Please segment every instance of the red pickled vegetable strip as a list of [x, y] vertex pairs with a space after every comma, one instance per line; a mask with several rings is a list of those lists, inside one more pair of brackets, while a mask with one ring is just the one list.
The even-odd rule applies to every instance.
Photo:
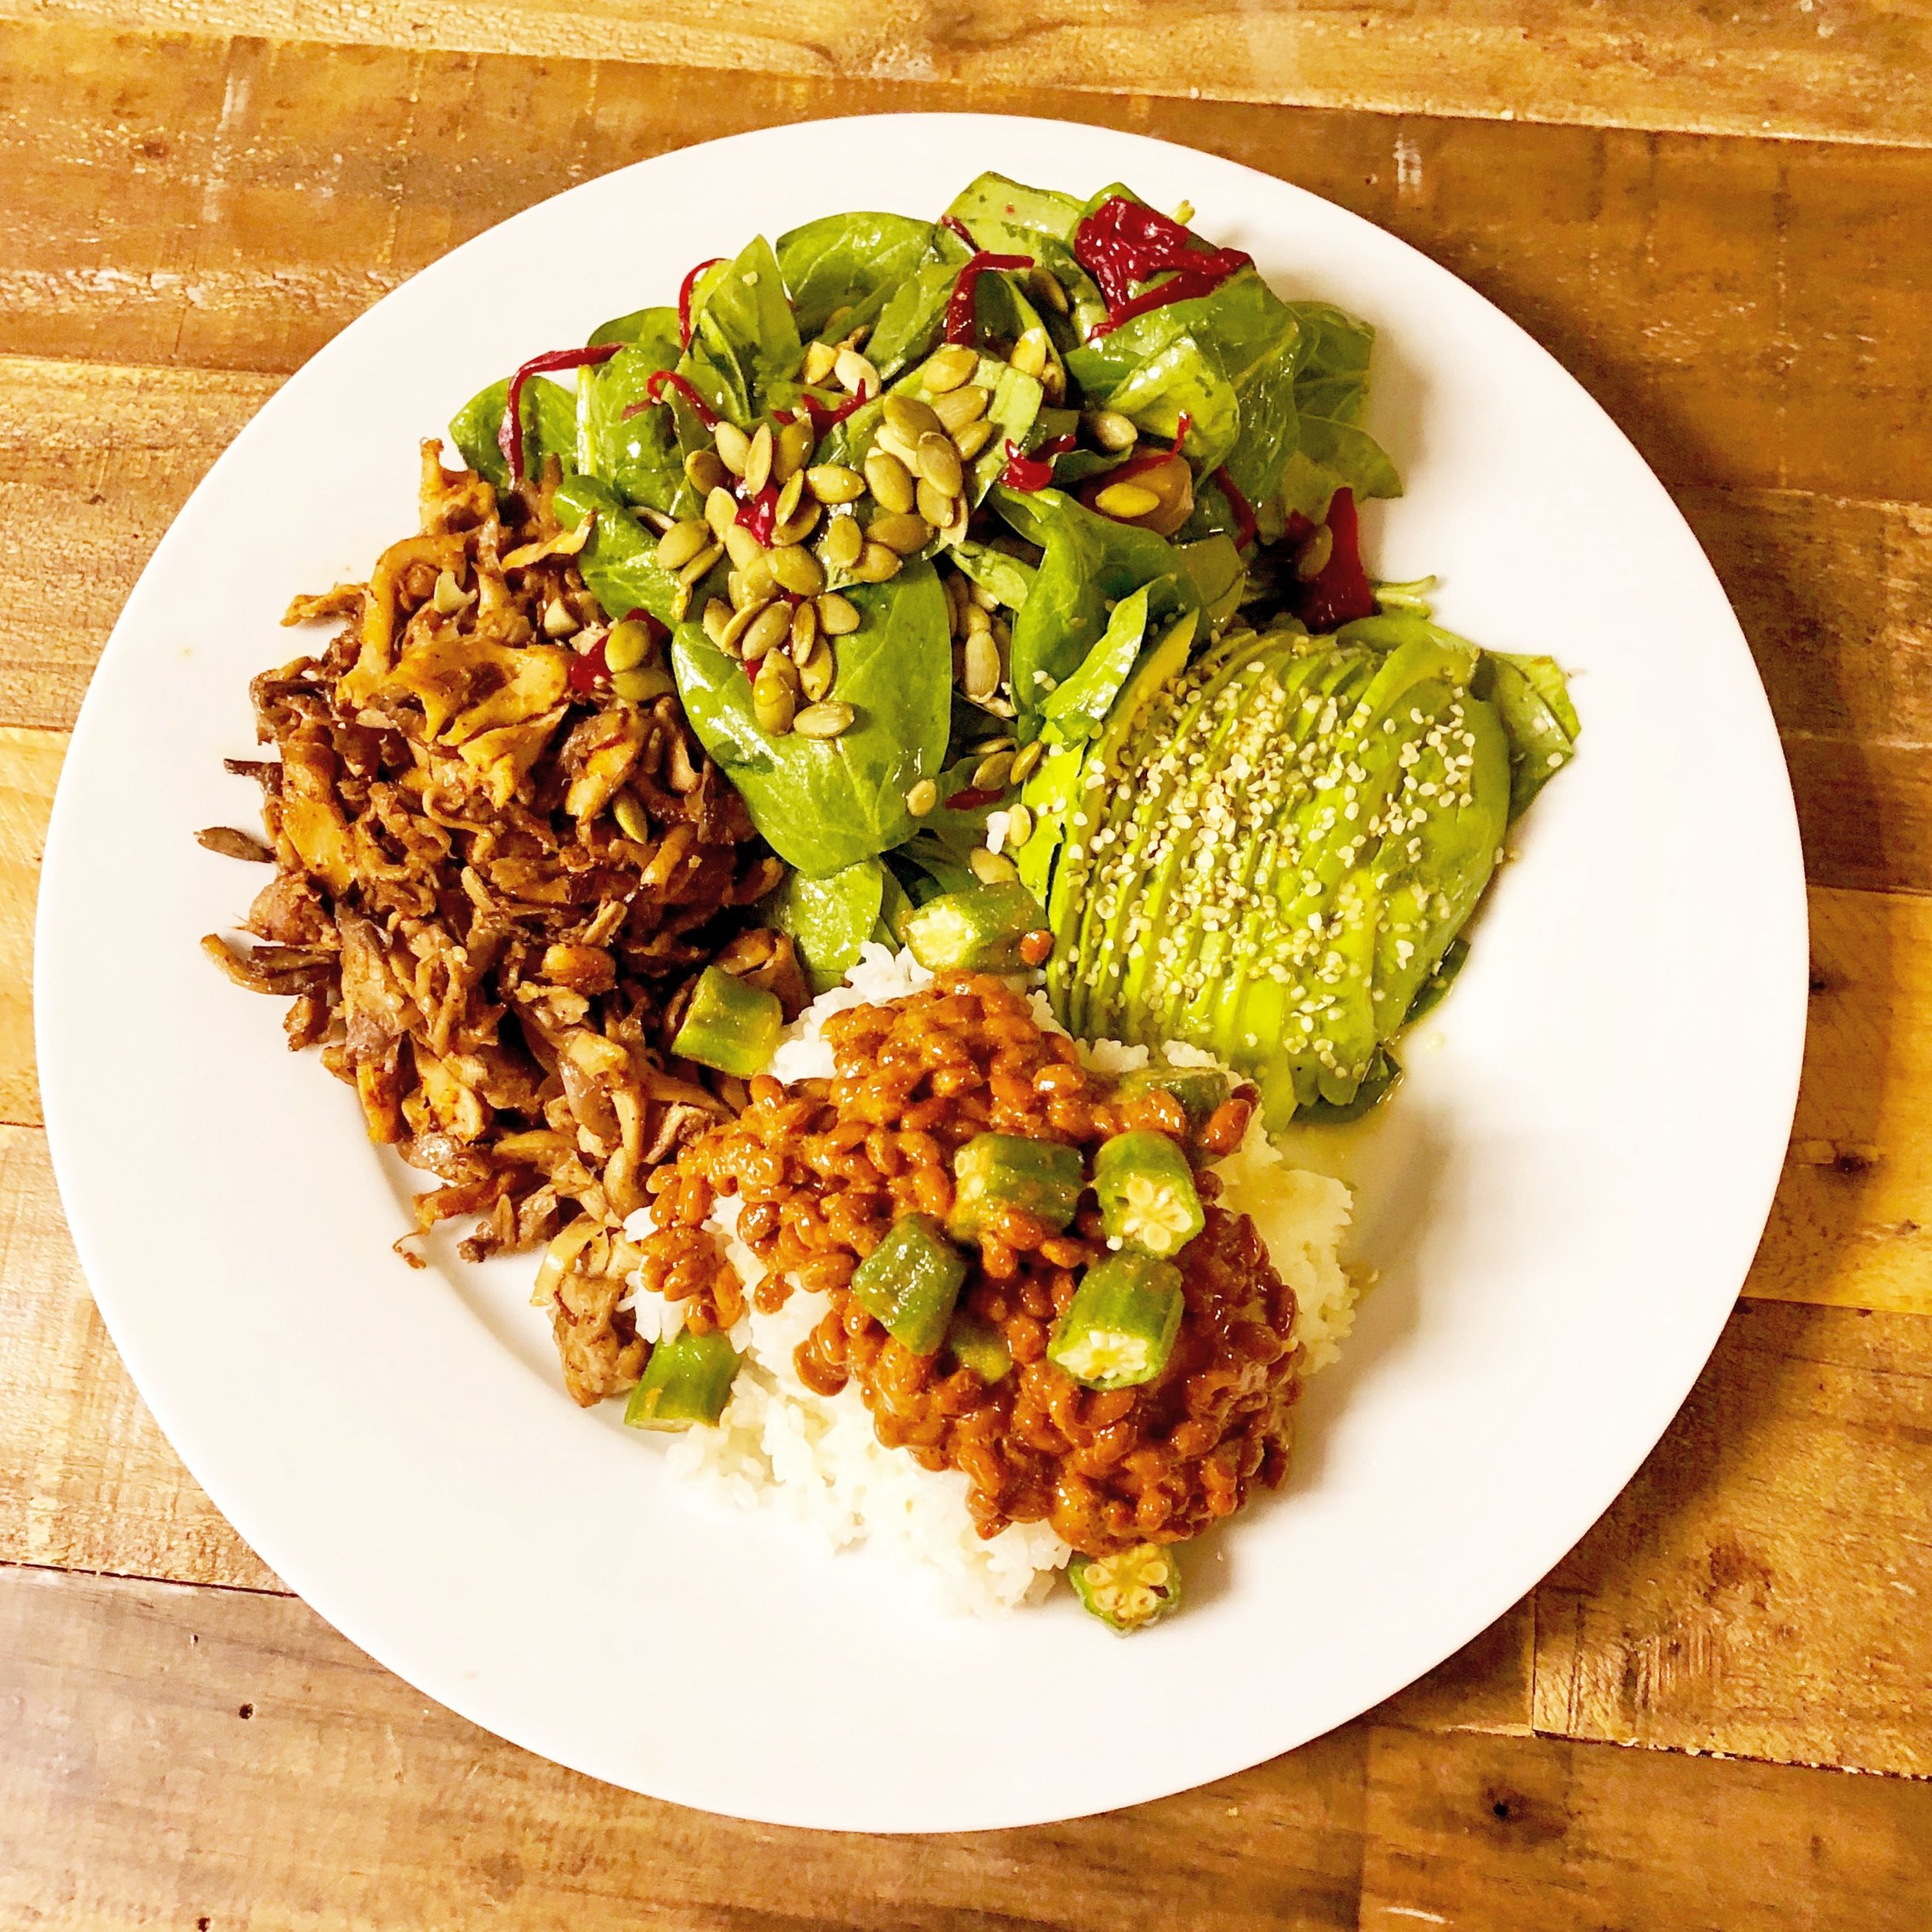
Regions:
[[976, 339], [975, 303], [978, 279], [988, 270], [1015, 270], [1033, 267], [1032, 257], [1015, 254], [1000, 254], [979, 250], [959, 270], [946, 311], [944, 339], [949, 344], [972, 345]]
[[756, 496], [741, 502], [735, 518], [736, 523], [747, 529], [760, 545], [770, 549], [776, 521], [776, 509], [779, 493], [777, 486], [768, 482]]
[[677, 309], [681, 344], [687, 348], [689, 345], [692, 332], [691, 304], [697, 280], [709, 268], [726, 259], [721, 257], [707, 259], [694, 266], [683, 279], [678, 294]]
[[509, 383], [505, 410], [496, 439], [515, 485], [520, 486], [524, 481], [525, 470], [521, 402], [524, 386], [532, 376], [600, 366], [618, 353], [622, 344], [607, 344], [597, 347], [549, 352], [530, 359], [515, 371]]
[[961, 811], [970, 811], [995, 802], [1005, 795], [1003, 792], [990, 789], [968, 787], [943, 801], [947, 809]]
[[1352, 491], [1345, 487], [1335, 491], [1325, 519], [1332, 538], [1332, 552], [1322, 570], [1312, 580], [1296, 585], [1295, 614], [1314, 633], [1331, 631], [1347, 622], [1373, 615], [1377, 607], [1374, 592], [1360, 557], [1359, 518]]
[[600, 638], [590, 651], [570, 655], [566, 668], [570, 687], [573, 695], [586, 697], [594, 694], [600, 685], [608, 682], [610, 674], [605, 657], [605, 641]]
[[[1074, 243], [1075, 257], [1093, 274], [1108, 304], [1108, 318], [1091, 332], [1094, 338], [1108, 332], [1134, 317], [1172, 302], [1206, 294], [1243, 267], [1251, 265], [1252, 257], [1240, 250], [1202, 248], [1189, 229], [1162, 213], [1121, 196], [1112, 196], [1079, 226]], [[1171, 270], [1170, 279], [1135, 296], [1134, 287]]]
[[[862, 382], [859, 391], [837, 407], [827, 406], [808, 391], [801, 396], [801, 404], [811, 424], [815, 440], [822, 438], [828, 429], [843, 420], [872, 397]], [[783, 420], [797, 420], [796, 411], [787, 415], [779, 413]]]
[[941, 216], [938, 225], [952, 233], [971, 250], [978, 253], [978, 246], [970, 231], [959, 218], [948, 213]]
[[1177, 427], [1172, 442], [1170, 454], [1182, 454], [1185, 438], [1192, 426], [1192, 415], [1186, 412], [1181, 412], [1177, 417]]
[[1075, 447], [1076, 439], [1069, 434], [1050, 440], [1030, 455], [1020, 451], [1009, 437], [1004, 444], [1007, 460], [999, 480], [1007, 487], [1031, 494], [1050, 485], [1053, 478], [1053, 458]]
[[1252, 506], [1224, 465], [1213, 472], [1213, 479], [1224, 493], [1236, 521], [1236, 543], [1238, 549], [1246, 549], [1255, 542], [1257, 532], [1257, 522]]
[[675, 372], [661, 370], [653, 373], [647, 381], [645, 400], [627, 405], [622, 413], [622, 420], [627, 420], [665, 403], [664, 391], [668, 387], [677, 391], [706, 428], [716, 427], [719, 418], [687, 378]]

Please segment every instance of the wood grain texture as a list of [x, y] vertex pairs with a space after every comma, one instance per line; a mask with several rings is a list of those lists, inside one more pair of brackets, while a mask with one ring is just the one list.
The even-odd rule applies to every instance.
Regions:
[[41, 1114], [34, 1061], [31, 999], [33, 918], [40, 855], [55, 783], [65, 748], [65, 735], [0, 726], [0, 1123], [38, 1123]]
[[1627, 0], [1611, 11], [1578, 0], [1450, 0], [1418, 9], [1382, 0], [1342, 8], [1275, 0], [891, 0], [866, 6], [839, 0], [804, 10], [773, 0], [554, 0], [522, 6], [462, 0], [5, 0], [14, 15], [138, 29], [179, 26], [197, 31], [553, 57], [560, 54], [798, 75], [821, 87], [858, 78], [939, 81], [1006, 90], [1034, 87], [1647, 128], [1797, 135], [1924, 145], [1932, 134], [1932, 18], [1920, 0], [1798, 0], [1689, 9], [1666, 0]]
[[1932, 1876], [1932, 1785], [1750, 1764], [1713, 1764], [1685, 1757], [1543, 1740], [1428, 1738], [1379, 1730], [1370, 1736], [1363, 1820], [1365, 1852], [1359, 1925], [1367, 1932], [1411, 1932], [1430, 1926], [1498, 1932], [1921, 1932]]
[[287, 372], [402, 277], [500, 219], [592, 175], [706, 137], [828, 114], [949, 109], [1016, 111], [1105, 124], [1188, 143], [1295, 181], [1383, 224], [1472, 282], [1554, 350], [1629, 432], [1670, 485], [1811, 490], [1870, 501], [1932, 502], [1932, 442], [1921, 431], [1932, 394], [1932, 225], [1915, 218], [1932, 189], [1932, 152], [1138, 99], [1035, 87], [963, 87], [852, 80], [828, 88], [771, 76], [356, 48], [99, 33], [0, 24], [0, 352]]

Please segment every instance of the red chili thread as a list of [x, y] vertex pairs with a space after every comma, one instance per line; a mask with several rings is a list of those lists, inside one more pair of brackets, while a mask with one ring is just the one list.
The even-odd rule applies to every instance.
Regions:
[[734, 520], [737, 525], [746, 527], [760, 545], [770, 549], [777, 519], [776, 510], [779, 492], [777, 485], [768, 483], [754, 497], [741, 501]]
[[947, 230], [956, 236], [972, 251], [978, 253], [978, 246], [970, 231], [958, 217], [949, 213], [940, 217], [939, 226]]
[[655, 371], [646, 383], [645, 399], [625, 406], [621, 419], [627, 420], [665, 402], [664, 390], [668, 387], [676, 390], [706, 428], [716, 428], [719, 418], [689, 380], [674, 371]]
[[[1107, 334], [1134, 317], [1172, 302], [1206, 294], [1242, 267], [1252, 264], [1252, 257], [1242, 250], [1205, 248], [1186, 227], [1159, 212], [1118, 196], [1111, 197], [1079, 225], [1074, 243], [1075, 257], [1094, 275], [1107, 304], [1108, 317], [1090, 332], [1093, 338]], [[1171, 270], [1168, 280], [1135, 296], [1134, 288]]]
[[1213, 472], [1212, 479], [1222, 488], [1236, 521], [1236, 541], [1238, 549], [1247, 549], [1256, 541], [1258, 525], [1252, 506], [1224, 465]]
[[521, 406], [523, 386], [532, 376], [600, 366], [618, 353], [622, 344], [607, 344], [598, 347], [549, 352], [531, 359], [516, 369], [509, 383], [505, 413], [498, 430], [497, 445], [509, 467], [513, 484], [520, 487], [525, 479], [524, 443]]
[[979, 250], [959, 270], [946, 311], [944, 340], [949, 344], [973, 345], [977, 339], [975, 306], [978, 283], [981, 275], [989, 270], [1011, 270], [1033, 267], [1033, 258], [1029, 256], [993, 253]]
[[1049, 485], [1053, 479], [1053, 457], [1076, 447], [1076, 437], [1066, 434], [1043, 444], [1032, 454], [1022, 453], [1009, 437], [1003, 445], [1007, 459], [998, 480], [1007, 487], [1031, 494]]
[[688, 348], [692, 335], [692, 300], [697, 280], [709, 268], [726, 260], [723, 257], [714, 257], [699, 263], [690, 270], [681, 284], [677, 301], [677, 309], [681, 345]]

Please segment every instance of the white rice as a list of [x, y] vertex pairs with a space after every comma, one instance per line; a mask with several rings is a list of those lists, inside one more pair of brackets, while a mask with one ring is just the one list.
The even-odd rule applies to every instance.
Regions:
[[[1014, 1525], [991, 1540], [979, 1538], [966, 1508], [967, 1480], [959, 1471], [929, 1472], [905, 1452], [881, 1445], [855, 1383], [828, 1398], [806, 1388], [794, 1373], [794, 1352], [822, 1312], [818, 1297], [797, 1291], [776, 1315], [751, 1311], [730, 1335], [745, 1360], [719, 1425], [675, 1437], [667, 1451], [671, 1468], [697, 1486], [742, 1508], [774, 1507], [835, 1549], [865, 1542], [883, 1547], [923, 1576], [947, 1607], [988, 1614], [1006, 1611], [1043, 1594], [1072, 1552], [1046, 1524]], [[1294, 1336], [1305, 1350], [1304, 1374], [1333, 1362], [1352, 1324], [1356, 1290], [1338, 1257], [1351, 1212], [1351, 1192], [1342, 1182], [1289, 1166], [1264, 1134], [1257, 1115], [1240, 1149], [1216, 1168], [1227, 1209], [1250, 1215], [1298, 1304]], [[820, 996], [785, 1034], [769, 1071], [785, 1083], [834, 1074], [833, 1053], [821, 1036], [825, 1018], [849, 1007], [901, 998], [932, 979], [908, 953], [868, 944], [845, 985]], [[712, 1217], [749, 1292], [764, 1273], [755, 1254], [734, 1236], [740, 1201], [723, 1198]], [[1094, 1070], [1115, 1073], [1148, 1063], [1148, 1048], [1104, 1040], [1081, 1049]], [[641, 1334], [652, 1340], [680, 1326], [679, 1306], [640, 1291], [634, 1302]], [[1214, 1066], [1213, 1056], [1179, 1043], [1164, 1049], [1169, 1064]], [[651, 1226], [648, 1210], [632, 1217], [626, 1231], [639, 1239]], [[1043, 994], [1032, 1001], [1042, 1025], [1059, 1031]]]

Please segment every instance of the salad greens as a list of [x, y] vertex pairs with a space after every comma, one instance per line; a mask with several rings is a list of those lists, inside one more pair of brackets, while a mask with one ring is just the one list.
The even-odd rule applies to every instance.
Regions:
[[[1436, 624], [1417, 586], [1376, 586], [1362, 560], [1359, 505], [1401, 492], [1396, 467], [1366, 425], [1374, 331], [1335, 306], [1277, 294], [1244, 253], [1212, 245], [1115, 183], [1085, 199], [985, 173], [936, 220], [882, 211], [831, 214], [692, 270], [675, 304], [638, 308], [523, 371], [515, 436], [506, 379], [473, 398], [450, 428], [467, 462], [498, 488], [545, 490], [591, 594], [627, 633], [621, 658], [588, 632], [575, 641], [590, 685], [638, 662], [641, 623], [669, 664], [689, 724], [789, 872], [755, 916], [787, 937], [813, 988], [836, 985], [873, 938], [991, 959], [1015, 936], [1052, 934], [1045, 984], [1057, 1015], [1078, 1034], [1196, 1043], [1262, 1086], [1268, 1120], [1348, 1118], [1399, 1077], [1392, 1042], [1454, 978], [1507, 828], [1574, 753], [1580, 721], [1553, 658], [1488, 651]], [[577, 364], [575, 393], [547, 373]]]

